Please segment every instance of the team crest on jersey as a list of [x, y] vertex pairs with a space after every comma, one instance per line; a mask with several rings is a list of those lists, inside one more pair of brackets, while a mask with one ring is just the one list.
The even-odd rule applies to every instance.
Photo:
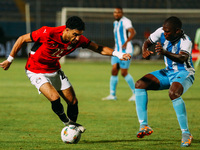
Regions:
[[178, 48], [176, 47], [174, 47], [174, 51], [177, 52]]
[[52, 43], [51, 46], [53, 47], [55, 47], [59, 44], [55, 43]]
[[57, 44], [52, 44], [53, 47], [57, 46], [55, 45]]
[[71, 50], [73, 48], [70, 44], [67, 48], [67, 50]]

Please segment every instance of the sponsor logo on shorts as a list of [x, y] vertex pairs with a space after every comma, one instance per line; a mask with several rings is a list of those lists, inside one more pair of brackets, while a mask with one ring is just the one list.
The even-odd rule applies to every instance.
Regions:
[[36, 80], [36, 82], [38, 85], [41, 81], [41, 78], [39, 76]]

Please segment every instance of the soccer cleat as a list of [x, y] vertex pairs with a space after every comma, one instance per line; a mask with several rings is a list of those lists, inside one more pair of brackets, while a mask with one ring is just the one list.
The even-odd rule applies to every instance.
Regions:
[[187, 133], [183, 133], [182, 136], [182, 140], [181, 147], [189, 147], [191, 144], [193, 137], [192, 135]]
[[135, 101], [135, 94], [133, 94], [129, 99], [128, 101]]
[[110, 95], [104, 98], [101, 99], [103, 100], [113, 100], [113, 101], [117, 100], [116, 96]]
[[153, 129], [148, 126], [143, 126], [145, 127], [140, 128], [140, 130], [137, 134], [138, 139], [139, 138], [142, 138], [147, 135], [147, 136], [152, 134], [153, 133]]
[[76, 127], [82, 132], [80, 133], [84, 133], [86, 129], [86, 128], [82, 126], [82, 125], [77, 123], [70, 120], [67, 122], [63, 122], [65, 126], [72, 125], [78, 126]]

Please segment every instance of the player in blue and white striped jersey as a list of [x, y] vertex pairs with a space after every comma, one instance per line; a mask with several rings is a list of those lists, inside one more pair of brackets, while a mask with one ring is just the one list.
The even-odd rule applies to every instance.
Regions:
[[154, 33], [150, 35], [149, 40], [152, 42], [150, 43], [155, 43], [155, 42], [160, 40], [160, 43], [163, 48], [163, 49], [167, 50], [167, 51], [175, 54], [179, 54], [180, 52], [184, 52], [188, 54], [189, 55], [188, 59], [184, 63], [180, 63], [172, 60], [166, 56], [164, 54], [164, 59], [167, 71], [168, 70], [176, 70], [174, 71], [184, 70], [191, 71], [192, 74], [194, 74], [194, 71], [192, 59], [191, 57], [192, 43], [189, 37], [182, 31], [182, 37], [177, 39], [174, 39], [174, 41], [168, 41], [165, 37], [163, 27], [159, 27]]
[[[113, 30], [114, 34], [115, 43], [115, 47], [114, 51], [116, 52], [127, 53], [131, 54], [132, 57], [133, 55], [133, 46], [131, 42], [136, 33], [135, 29], [133, 28], [131, 20], [124, 16], [123, 15], [123, 11], [121, 7], [116, 7], [114, 10], [113, 17], [114, 15], [115, 20], [113, 24], [114, 28]], [[129, 65], [130, 67], [131, 60], [125, 61], [121, 60], [116, 57], [112, 57], [111, 60], [112, 68], [112, 72], [110, 80], [110, 95], [102, 99], [105, 100], [116, 100], [116, 89], [118, 81], [118, 76], [119, 70], [121, 71], [121, 75], [123, 76], [125, 80], [128, 84], [133, 94], [132, 95], [129, 99], [129, 101], [133, 101], [135, 100], [135, 96], [134, 92], [135, 86], [134, 81], [131, 75], [131, 74], [128, 73]]]
[[193, 67], [191, 52], [192, 52], [192, 43], [189, 37], [183, 32], [182, 27], [182, 23], [180, 19], [176, 17], [172, 16], [165, 20], [163, 26], [159, 28], [149, 36], [149, 38], [144, 42], [142, 50], [143, 50], [143, 57], [146, 58], [154, 52], [147, 49], [155, 43], [155, 52], [160, 55], [163, 55], [166, 67], [163, 69], [152, 72], [147, 74], [137, 81], [135, 85], [136, 105], [136, 109], [140, 125], [140, 129], [137, 135], [138, 138], [142, 138], [146, 135], [150, 135], [154, 131], [148, 126], [147, 117], [147, 102], [148, 104], [147, 90], [160, 90], [169, 89], [169, 96], [173, 104], [182, 133], [182, 141], [181, 146], [184, 147], [190, 146], [192, 140], [192, 136], [189, 130], [188, 126], [186, 110], [184, 101], [181, 97], [189, 88], [193, 84], [195, 71]]

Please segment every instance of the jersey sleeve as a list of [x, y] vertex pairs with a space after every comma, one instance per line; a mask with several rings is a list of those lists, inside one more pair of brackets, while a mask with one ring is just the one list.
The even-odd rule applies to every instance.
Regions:
[[187, 38], [185, 39], [181, 39], [180, 51], [185, 52], [191, 54], [192, 52], [192, 42]]
[[125, 19], [124, 24], [125, 29], [127, 30], [131, 28], [133, 28], [132, 23], [129, 19]]
[[154, 32], [151, 34], [150, 33], [149, 40], [153, 43], [157, 43], [155, 42], [159, 41], [160, 38], [162, 33], [163, 33], [162, 27], [159, 28]]
[[85, 48], [87, 48], [89, 45], [91, 41], [85, 37], [86, 36], [81, 35], [80, 42], [80, 47]]
[[45, 40], [48, 34], [48, 28], [45, 26], [41, 28], [32, 32], [31, 34], [31, 38], [33, 42], [37, 42], [35, 41], [41, 42]]

